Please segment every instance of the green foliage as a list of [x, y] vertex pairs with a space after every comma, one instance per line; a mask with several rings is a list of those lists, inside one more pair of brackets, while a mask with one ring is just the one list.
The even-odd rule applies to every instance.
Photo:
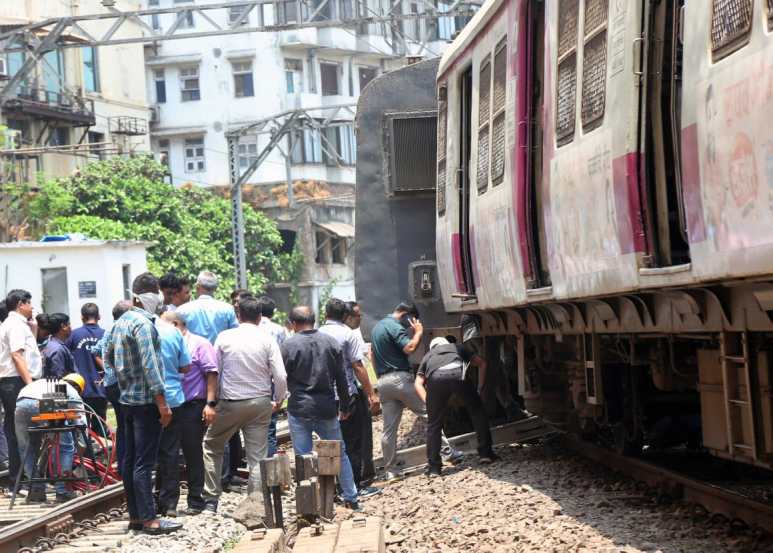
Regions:
[[317, 307], [318, 317], [318, 323], [321, 327], [326, 321], [326, 307], [329, 300], [331, 299], [333, 290], [337, 283], [337, 279], [332, 279], [325, 285], [320, 294]]
[[[30, 215], [35, 219], [47, 221], [45, 230], [50, 233], [82, 233], [92, 238], [109, 239], [145, 240], [153, 243], [148, 250], [149, 270], [159, 275], [171, 269], [191, 279], [201, 270], [211, 270], [221, 277], [220, 293], [227, 294], [234, 286], [230, 201], [198, 187], [176, 188], [164, 181], [165, 167], [148, 157], [127, 158], [115, 158], [90, 164], [70, 177], [41, 182], [40, 190], [29, 206]], [[282, 240], [275, 223], [246, 204], [244, 210], [246, 255], [249, 289], [260, 292], [269, 281], [286, 281], [297, 273], [295, 254], [276, 254]]]

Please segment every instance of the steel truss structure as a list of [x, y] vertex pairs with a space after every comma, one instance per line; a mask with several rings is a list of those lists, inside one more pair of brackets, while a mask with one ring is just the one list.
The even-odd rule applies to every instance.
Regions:
[[[267, 158], [274, 149], [279, 149], [288, 163], [287, 186], [289, 207], [294, 205], [292, 181], [289, 171], [289, 161], [293, 148], [294, 134], [308, 130], [318, 133], [322, 150], [339, 164], [344, 162], [334, 145], [330, 144], [322, 129], [350, 124], [354, 116], [356, 103], [331, 106], [292, 110], [286, 111], [226, 133], [228, 148], [230, 193], [232, 208], [232, 229], [234, 264], [237, 285], [242, 288], [247, 288], [247, 279], [242, 200], [242, 187]], [[269, 139], [256, 158], [244, 171], [239, 171], [238, 146], [240, 138], [249, 135], [267, 135]], [[282, 151], [281, 142], [286, 139], [286, 150]]]

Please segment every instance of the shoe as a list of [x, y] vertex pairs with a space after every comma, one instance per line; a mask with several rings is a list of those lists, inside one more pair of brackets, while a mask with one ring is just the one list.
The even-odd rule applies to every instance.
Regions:
[[159, 526], [157, 527], [147, 526], [143, 525], [142, 532], [146, 534], [153, 535], [161, 535], [170, 534], [179, 530], [184, 526], [181, 523], [173, 522], [167, 520], [163, 520], [159, 520]]
[[183, 514], [187, 516], [196, 516], [202, 513], [203, 512], [203, 508], [188, 507], [188, 508], [183, 511]]
[[143, 523], [141, 522], [129, 522], [129, 524], [127, 530], [130, 531], [142, 531], [143, 529]]
[[436, 478], [442, 476], [442, 471], [441, 469], [433, 468], [428, 467], [425, 471], [425, 475], [429, 478]]
[[9, 464], [7, 460], [5, 461], [0, 461], [0, 471], [8, 471], [9, 469]]
[[362, 506], [360, 505], [359, 501], [345, 501], [344, 503], [344, 507], [353, 511], [354, 512], [362, 512], [363, 510]]
[[207, 502], [202, 510], [202, 514], [215, 514], [217, 513], [218, 505], [216, 502]]
[[482, 465], [488, 465], [500, 460], [501, 458], [497, 455], [495, 453], [491, 452], [490, 454], [481, 455], [479, 460]]
[[464, 453], [458, 450], [452, 449], [449, 453], [445, 454], [440, 454], [444, 462], [454, 465], [462, 461], [464, 457]]
[[397, 472], [390, 471], [386, 471], [385, 474], [384, 480], [388, 482], [397, 480], [402, 478], [403, 476], [401, 473]]
[[42, 490], [37, 490], [33, 491], [30, 491], [25, 499], [25, 503], [29, 504], [34, 503], [47, 503], [47, 498], [45, 492]]
[[63, 503], [76, 498], [77, 494], [72, 491], [67, 491], [63, 492], [57, 492], [55, 498], [57, 503]]
[[364, 499], [382, 493], [383, 491], [382, 489], [368, 486], [363, 488], [359, 490], [358, 494], [360, 499]]
[[230, 485], [233, 486], [245, 486], [248, 484], [248, 480], [238, 476], [234, 476], [231, 478]]
[[169, 508], [164, 511], [164, 516], [170, 518], [177, 518], [178, 514], [177, 510], [173, 508]]

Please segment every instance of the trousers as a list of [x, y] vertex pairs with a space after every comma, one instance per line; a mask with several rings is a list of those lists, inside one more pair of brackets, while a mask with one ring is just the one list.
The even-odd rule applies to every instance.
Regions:
[[[340, 422], [341, 432], [353, 473], [355, 486], [360, 490], [363, 477], [363, 472], [364, 450], [363, 446], [365, 425], [363, 419], [368, 419], [370, 412], [367, 398], [364, 393], [359, 393], [356, 399], [352, 404], [353, 407], [348, 418]], [[372, 445], [371, 447], [371, 463], [372, 461]]]
[[19, 376], [9, 377], [0, 378], [0, 401], [2, 402], [4, 413], [3, 429], [7, 443], [9, 468], [9, 476], [12, 482], [15, 478], [21, 466], [19, 447], [16, 435], [15, 426], [15, 418], [16, 402], [20, 391], [24, 386], [23, 382]]
[[161, 432], [160, 415], [157, 407], [155, 404], [125, 406], [125, 433], [126, 441], [123, 460], [123, 466], [121, 471], [130, 519], [137, 522], [154, 520], [157, 516], [153, 494], [152, 472], [157, 460]]

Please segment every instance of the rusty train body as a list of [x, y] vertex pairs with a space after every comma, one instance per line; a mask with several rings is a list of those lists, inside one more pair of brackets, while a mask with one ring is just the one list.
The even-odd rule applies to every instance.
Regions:
[[[380, 278], [412, 281], [414, 297], [432, 303], [438, 285], [444, 313], [431, 333], [457, 333], [481, 348], [498, 375], [488, 393], [492, 411], [506, 406], [512, 397], [572, 430], [597, 436], [623, 452], [679, 444], [701, 447], [718, 456], [770, 468], [773, 461], [773, 124], [773, 0], [548, 0], [488, 0], [439, 60], [435, 90], [436, 152], [431, 156], [436, 179], [424, 189], [364, 185], [358, 168], [358, 203], [377, 197], [387, 205], [433, 196], [434, 251], [413, 252], [425, 266], [398, 265]], [[358, 145], [365, 154], [374, 135], [358, 129]], [[365, 292], [363, 306], [384, 312], [384, 306], [369, 303]], [[393, 151], [384, 167], [400, 165]], [[357, 220], [358, 243], [367, 231]], [[373, 285], [357, 279], [358, 293]], [[368, 109], [367, 88], [360, 109]], [[373, 261], [365, 254], [356, 267]]]

